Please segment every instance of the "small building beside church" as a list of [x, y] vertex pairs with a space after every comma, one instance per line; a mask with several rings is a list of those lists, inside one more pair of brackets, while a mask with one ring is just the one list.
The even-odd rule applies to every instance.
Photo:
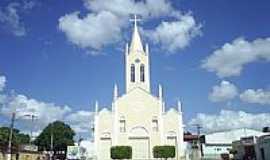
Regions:
[[[230, 130], [217, 132], [211, 133], [205, 135], [205, 143], [202, 144], [202, 149], [203, 153], [202, 154], [205, 159], [220, 159], [221, 155], [225, 154], [229, 155], [231, 150], [234, 150], [233, 146], [238, 148], [238, 147], [241, 143], [243, 139], [243, 137], [251, 137], [264, 135], [265, 133], [256, 130], [245, 128], [237, 128], [239, 129], [234, 129]], [[239, 151], [238, 155], [241, 152]]]
[[156, 96], [151, 93], [150, 68], [149, 48], [147, 44], [144, 47], [138, 30], [136, 17], [135, 16], [133, 33], [130, 44], [126, 44], [125, 51], [125, 93], [122, 95], [118, 95], [118, 89], [116, 84], [114, 88], [113, 101], [110, 108], [103, 108], [101, 111], [97, 102], [95, 107], [94, 130], [94, 145], [95, 155], [98, 160], [110, 160], [110, 148], [113, 146], [123, 145], [132, 147], [132, 159], [149, 159], [153, 158], [153, 147], [159, 145], [173, 145], [176, 149], [176, 155], [175, 159], [179, 160], [184, 157], [183, 130], [183, 124], [181, 106], [181, 101], [167, 111], [165, 109], [165, 103], [163, 99], [163, 93], [161, 85], [158, 86], [158, 96]]

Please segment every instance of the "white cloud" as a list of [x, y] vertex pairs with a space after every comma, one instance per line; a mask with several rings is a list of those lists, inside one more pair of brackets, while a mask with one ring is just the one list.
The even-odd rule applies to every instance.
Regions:
[[24, 0], [22, 5], [22, 9], [25, 10], [29, 10], [35, 7], [35, 5], [36, 7], [38, 3], [39, 4], [37, 1], [33, 1], [29, 0], [29, 1]]
[[200, 113], [188, 123], [191, 125], [194, 124], [200, 124], [205, 132], [212, 132], [221, 131], [240, 128], [248, 128], [261, 130], [264, 126], [269, 126], [270, 122], [270, 113], [259, 113], [257, 114], [249, 113], [242, 111], [220, 110], [222, 111], [218, 114], [208, 114]]
[[68, 115], [65, 119], [66, 122], [70, 124], [73, 129], [78, 133], [90, 133], [91, 131], [91, 123], [93, 120], [94, 113], [92, 112], [80, 110], [81, 111], [74, 112]]
[[120, 17], [127, 17], [131, 14], [138, 14], [144, 17], [157, 17], [163, 15], [168, 15], [173, 13], [175, 12], [168, 0], [147, 0], [143, 1], [125, 0], [101, 0], [103, 1], [97, 0], [84, 0], [85, 4], [86, 7], [90, 10], [95, 12], [108, 11]]
[[245, 102], [250, 103], [256, 103], [264, 105], [269, 104], [270, 104], [270, 91], [265, 91], [262, 89], [252, 90], [254, 89], [249, 89], [240, 94], [240, 99]]
[[[21, 94], [13, 93], [9, 94], [2, 92], [0, 95], [0, 111], [1, 115], [9, 118], [11, 114], [15, 109], [16, 113], [16, 117], [21, 121], [16, 121], [17, 125], [22, 127], [23, 132], [29, 133], [31, 129], [36, 134], [41, 132], [42, 129], [50, 123], [57, 120], [65, 121], [67, 123], [77, 132], [75, 133], [81, 133], [90, 132], [90, 124], [92, 120], [93, 116], [92, 112], [85, 111], [81, 110], [75, 112], [68, 106], [60, 106], [53, 103], [49, 103], [34, 99]], [[32, 123], [30, 118], [25, 116], [30, 114], [34, 114], [38, 118]], [[6, 80], [4, 76], [0, 76], [0, 84], [4, 84], [1, 86], [5, 86]]]
[[26, 34], [26, 30], [25, 26], [23, 22], [22, 14], [30, 10], [36, 6], [37, 4], [37, 2], [36, 1], [28, 0], [24, 0], [21, 2], [12, 2], [8, 4], [8, 5], [4, 7], [0, 7], [0, 27], [6, 30], [16, 36], [25, 36]]
[[[63, 31], [71, 42], [79, 47], [89, 49], [94, 49], [90, 54], [100, 54], [100, 52], [95, 52], [110, 44], [113, 44], [123, 40], [124, 33], [123, 33], [128, 24], [128, 20], [131, 14], [138, 14], [144, 19], [156, 18], [161, 16], [166, 17], [177, 18], [179, 21], [171, 22], [164, 22], [152, 33], [156, 33], [154, 38], [150, 38], [157, 43], [162, 43], [165, 49], [169, 49], [171, 52], [183, 47], [187, 46], [191, 39], [199, 34], [199, 26], [195, 24], [195, 20], [190, 14], [182, 15], [181, 12], [174, 9], [169, 1], [165, 0], [147, 0], [143, 1], [125, 0], [84, 0], [84, 3], [89, 12], [85, 17], [80, 17], [78, 12], [65, 15], [59, 19], [59, 27], [61, 31]], [[165, 32], [169, 33], [169, 37], [163, 37], [166, 36]], [[167, 43], [170, 46], [165, 47]], [[169, 32], [173, 29], [173, 33]]]
[[0, 92], [3, 91], [4, 87], [5, 89], [6, 83], [6, 77], [4, 76], [0, 76]]
[[157, 44], [161, 44], [162, 48], [167, 50], [171, 53], [176, 53], [175, 51], [179, 49], [183, 49], [189, 45], [191, 40], [195, 37], [201, 35], [201, 25], [196, 24], [194, 17], [189, 14], [185, 14], [187, 15], [183, 15], [179, 16], [179, 20], [175, 21], [167, 22], [164, 21], [160, 24], [153, 30], [148, 31], [147, 35], [153, 42]]
[[24, 25], [21, 21], [21, 18], [18, 13], [18, 9], [20, 6], [20, 4], [15, 2], [9, 4], [4, 8], [0, 9], [0, 23], [2, 23], [2, 27], [3, 27], [9, 31], [16, 36], [23, 36], [27, 33], [26, 32]]
[[10, 115], [11, 112], [15, 109], [16, 109], [17, 117], [21, 117], [23, 119], [27, 119], [27, 118], [23, 116], [29, 114], [33, 114], [38, 117], [36, 121], [36, 126], [39, 126], [39, 130], [40, 129], [44, 127], [49, 123], [56, 120], [62, 120], [65, 115], [71, 111], [71, 109], [67, 106], [58, 106], [52, 103], [46, 103], [35, 99], [29, 98], [24, 95], [22, 95], [18, 94], [18, 95], [7, 96], [4, 100], [4, 101], [0, 102], [0, 103], [4, 105], [1, 110], [2, 113], [6, 115]]
[[97, 13], [98, 14], [92, 13], [88, 14], [86, 17], [82, 18], [79, 17], [79, 13], [77, 12], [70, 14], [68, 14], [64, 16], [59, 19], [59, 29], [64, 32], [69, 40], [73, 43], [77, 45], [82, 48], [90, 48], [99, 49], [105, 45], [110, 44], [114, 42], [119, 41], [121, 37], [121, 22], [118, 17], [111, 13], [106, 11], [104, 11]]
[[238, 38], [233, 41], [234, 42], [224, 44], [221, 48], [216, 50], [208, 57], [203, 61], [202, 67], [206, 69], [211, 72], [216, 72], [216, 74], [220, 77], [225, 77], [241, 75], [240, 74], [244, 66], [245, 65], [252, 62], [257, 61], [261, 59], [263, 60], [270, 61], [270, 38], [260, 38], [250, 42], [242, 38]]
[[220, 84], [220, 85], [213, 86], [211, 93], [209, 95], [209, 99], [214, 102], [226, 101], [232, 99], [238, 95], [238, 90], [236, 86], [228, 81], [224, 81], [224, 79]]

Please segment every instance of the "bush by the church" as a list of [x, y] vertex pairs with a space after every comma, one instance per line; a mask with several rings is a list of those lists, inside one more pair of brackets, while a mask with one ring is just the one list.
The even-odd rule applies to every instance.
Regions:
[[131, 146], [115, 146], [111, 147], [111, 158], [114, 159], [131, 159], [132, 157], [132, 150]]
[[153, 154], [154, 158], [166, 158], [164, 159], [170, 158], [174, 158], [175, 156], [175, 146], [155, 146], [153, 149]]

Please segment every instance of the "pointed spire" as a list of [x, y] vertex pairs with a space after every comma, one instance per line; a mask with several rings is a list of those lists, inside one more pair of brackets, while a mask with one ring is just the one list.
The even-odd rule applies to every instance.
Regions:
[[99, 108], [98, 110], [99, 106], [98, 101], [96, 101], [95, 104], [95, 112], [97, 115]]
[[116, 83], [114, 86], [114, 94], [113, 99], [115, 102], [118, 96], [118, 88]]
[[162, 113], [165, 113], [165, 102], [163, 102], [162, 105]]
[[131, 42], [130, 47], [130, 51], [144, 51], [143, 48], [143, 47], [139, 33], [137, 25], [137, 22], [141, 20], [139, 18], [138, 20], [136, 15], [135, 13], [134, 17], [135, 18], [130, 20], [134, 22], [134, 28]]
[[126, 58], [129, 52], [129, 46], [127, 42], [125, 48], [125, 52]]
[[161, 99], [162, 101], [163, 95], [163, 90], [161, 85], [159, 83], [159, 95], [158, 93], [159, 99]]
[[146, 43], [145, 48], [145, 54], [148, 55], [149, 53], [149, 47], [148, 43]]
[[178, 112], [182, 112], [182, 103], [179, 99], [177, 102]]

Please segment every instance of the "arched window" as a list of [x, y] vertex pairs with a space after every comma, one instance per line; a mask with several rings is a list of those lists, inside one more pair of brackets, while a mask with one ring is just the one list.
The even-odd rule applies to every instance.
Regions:
[[135, 65], [133, 63], [131, 66], [131, 82], [135, 82]]
[[122, 133], [126, 132], [126, 121], [124, 116], [121, 116], [119, 121], [120, 125], [120, 132]]
[[140, 81], [143, 82], [145, 81], [145, 69], [144, 64], [141, 64], [140, 69]]
[[159, 128], [158, 119], [155, 115], [152, 119], [152, 127], [154, 132], [158, 132]]

